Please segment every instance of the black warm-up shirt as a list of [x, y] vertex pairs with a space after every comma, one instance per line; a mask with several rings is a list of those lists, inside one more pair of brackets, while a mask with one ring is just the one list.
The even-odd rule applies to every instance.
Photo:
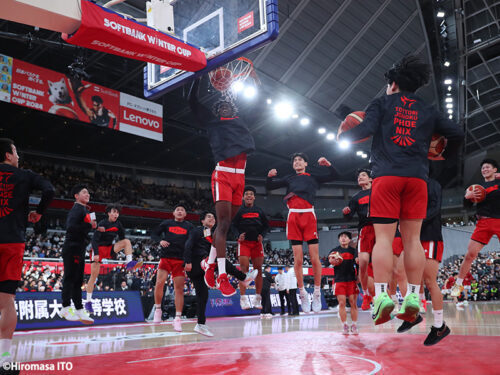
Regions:
[[349, 202], [348, 205], [351, 211], [348, 215], [344, 215], [347, 219], [351, 219], [356, 213], [359, 219], [358, 228], [359, 232], [364, 226], [373, 224], [368, 217], [368, 211], [369, 203], [370, 199], [371, 189], [366, 190], [362, 190], [354, 195]]
[[339, 139], [353, 141], [362, 139], [373, 135], [371, 154], [372, 171], [375, 178], [385, 176], [414, 177], [427, 180], [428, 176], [428, 150], [433, 133], [447, 137], [448, 141], [443, 157], [447, 159], [452, 159], [458, 151], [464, 137], [464, 132], [460, 127], [430, 105], [426, 103], [412, 92], [402, 92], [391, 95], [386, 95], [372, 101], [367, 110], [364, 121], [359, 125], [341, 134]]
[[285, 199], [285, 202], [292, 197], [297, 196], [305, 200], [314, 206], [315, 196], [316, 198], [316, 192], [321, 183], [332, 181], [336, 179], [338, 175], [334, 167], [332, 166], [326, 167], [329, 173], [324, 175], [318, 175], [307, 173], [294, 174], [288, 175], [282, 178], [276, 177], [267, 177], [266, 182], [266, 189], [271, 190], [277, 189], [283, 187], [287, 188]]
[[66, 224], [66, 230], [65, 245], [74, 245], [84, 246], [88, 244], [88, 234], [92, 228], [90, 216], [89, 211], [86, 206], [84, 206], [78, 203], [74, 203], [73, 207], [71, 209], [68, 213]]
[[[486, 197], [483, 201], [476, 204], [476, 212], [478, 216], [488, 217], [493, 218], [500, 218], [500, 180], [493, 180], [495, 181], [482, 182], [477, 184], [484, 187], [486, 191]], [[473, 207], [473, 202], [469, 201], [464, 198], [464, 206], [468, 208]]]
[[255, 145], [253, 137], [245, 123], [237, 117], [233, 118], [220, 118], [215, 116], [212, 111], [199, 102], [198, 95], [200, 80], [195, 80], [191, 88], [189, 96], [189, 103], [193, 113], [201, 126], [206, 127], [209, 142], [215, 162], [216, 163], [244, 153], [248, 154], [255, 150]]
[[343, 248], [339, 246], [330, 251], [329, 255], [334, 252], [339, 252], [343, 259], [342, 263], [339, 265], [334, 267], [334, 276], [335, 282], [348, 282], [357, 280], [357, 265], [355, 260], [358, 256], [357, 250], [349, 246], [348, 248]]
[[232, 223], [234, 228], [237, 230], [238, 234], [245, 233], [245, 240], [252, 241], [257, 241], [259, 233], [263, 238], [268, 233], [270, 226], [267, 218], [263, 210], [256, 206], [248, 207], [243, 204], [235, 216]]
[[103, 219], [98, 223], [97, 227], [104, 227], [106, 232], [101, 232], [97, 230], [94, 232], [92, 240], [92, 248], [95, 256], [99, 254], [98, 250], [99, 246], [111, 246], [116, 237], [120, 240], [125, 239], [125, 231], [120, 221], [110, 222], [109, 219]]
[[185, 244], [188, 238], [189, 232], [194, 228], [191, 223], [184, 221], [177, 221], [171, 219], [162, 221], [158, 227], [153, 232], [151, 236], [152, 240], [158, 242], [164, 240], [170, 243], [168, 247], [161, 247], [160, 256], [162, 258], [167, 258], [184, 259]]
[[198, 260], [206, 257], [209, 255], [212, 242], [211, 229], [201, 226], [194, 228], [189, 232], [188, 237], [185, 243], [184, 260], [186, 264], [192, 263], [194, 259]]
[[41, 190], [42, 194], [41, 199], [36, 210], [37, 213], [43, 214], [49, 205], [55, 193], [54, 188], [47, 180], [31, 171], [18, 168], [4, 163], [0, 163], [0, 243], [25, 243], [25, 233], [29, 211], [29, 199], [30, 193], [34, 190]]

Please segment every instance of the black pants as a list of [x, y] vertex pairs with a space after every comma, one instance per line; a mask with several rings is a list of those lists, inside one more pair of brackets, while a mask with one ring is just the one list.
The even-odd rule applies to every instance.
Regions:
[[197, 317], [197, 324], [205, 324], [206, 320], [205, 312], [208, 299], [208, 288], [204, 280], [204, 272], [201, 268], [200, 263], [203, 258], [194, 258], [192, 261], [192, 270], [186, 273], [191, 281], [192, 281], [195, 288], [197, 305], [196, 309]]
[[62, 292], [62, 303], [63, 307], [67, 307], [71, 305], [71, 301], [72, 299], [76, 310], [83, 309], [82, 300], [82, 288], [85, 263], [85, 244], [65, 244], [62, 251], [62, 255], [64, 267], [64, 272]]
[[287, 310], [288, 308], [288, 313], [291, 314], [292, 312], [291, 308], [289, 295], [286, 292], [286, 290], [282, 290], [284, 291], [279, 291], [279, 295], [281, 308], [281, 314], [284, 314], [285, 312], [285, 301], [286, 299]]
[[297, 289], [290, 289], [289, 292], [289, 296], [290, 304], [292, 308], [292, 314], [295, 315], [299, 315], [299, 310], [297, 298]]
[[[196, 293], [197, 305], [197, 320], [198, 324], [205, 324], [206, 320], [206, 314], [205, 316], [207, 301], [208, 303], [208, 288], [204, 280], [204, 272], [201, 268], [200, 263], [205, 257], [202, 258], [193, 258], [192, 263], [192, 270], [186, 273], [191, 281], [192, 281], [195, 288]], [[226, 259], [226, 272], [234, 276], [241, 281], [245, 280], [246, 274], [239, 270], [232, 264]]]
[[262, 314], [272, 314], [271, 302], [270, 295], [270, 289], [264, 288], [263, 287], [261, 292], [262, 300]]

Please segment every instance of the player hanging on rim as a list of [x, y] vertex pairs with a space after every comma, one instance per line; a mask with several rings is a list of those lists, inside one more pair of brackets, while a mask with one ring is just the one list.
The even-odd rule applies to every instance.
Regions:
[[276, 169], [270, 169], [266, 181], [266, 189], [271, 190], [287, 187], [286, 195], [284, 199], [289, 209], [287, 221], [287, 239], [291, 241], [294, 257], [294, 267], [301, 300], [302, 310], [307, 313], [311, 311], [311, 303], [303, 282], [303, 251], [302, 247], [303, 241], [307, 242], [314, 275], [314, 289], [312, 305], [312, 310], [318, 313], [321, 309], [321, 295], [320, 291], [322, 266], [319, 257], [319, 244], [317, 230], [317, 222], [314, 210], [316, 191], [321, 183], [332, 181], [337, 178], [337, 173], [329, 161], [324, 157], [319, 157], [318, 164], [328, 168], [330, 174], [324, 175], [315, 175], [305, 172], [308, 165], [308, 157], [303, 153], [294, 153], [291, 159], [295, 173], [278, 179]]
[[[350, 331], [353, 335], [358, 335], [357, 324], [358, 311], [357, 306], [357, 299], [359, 292], [357, 284], [358, 254], [357, 250], [349, 245], [352, 238], [352, 234], [346, 230], [338, 234], [339, 246], [331, 250], [328, 256], [328, 260], [334, 267], [334, 279], [332, 287], [333, 293], [336, 297], [339, 303], [339, 316], [343, 325], [343, 333], [347, 335]], [[352, 323], [350, 329], [347, 323], [346, 298], [351, 306], [350, 311]], [[336, 258], [333, 253], [339, 253], [342, 258], [341, 264], [336, 263]]]
[[[139, 262], [132, 260], [132, 246], [130, 240], [125, 238], [125, 231], [121, 223], [118, 219], [120, 214], [120, 206], [112, 204], [105, 207], [105, 213], [108, 217], [100, 221], [94, 234], [91, 242], [92, 248], [90, 252], [91, 274], [86, 287], [87, 294], [86, 298], [85, 309], [91, 313], [95, 313], [92, 307], [92, 294], [100, 271], [100, 267], [103, 260], [112, 258], [112, 252], [117, 253], [123, 249], [126, 256], [126, 268], [128, 272], [142, 266], [143, 262]], [[118, 241], [113, 244], [116, 237], [118, 237]]]
[[359, 218], [358, 229], [359, 276], [361, 285], [363, 289], [363, 297], [362, 310], [368, 310], [372, 301], [368, 286], [368, 266], [375, 241], [375, 235], [373, 225], [367, 216], [372, 183], [371, 172], [369, 169], [358, 169], [357, 174], [357, 181], [362, 190], [354, 195], [342, 212], [347, 219], [351, 219], [355, 213]]
[[161, 247], [160, 258], [160, 262], [158, 266], [154, 295], [155, 303], [154, 323], [160, 323], [162, 319], [161, 303], [163, 298], [165, 283], [169, 274], [171, 275], [173, 281], [175, 300], [176, 315], [173, 324], [174, 331], [182, 332], [181, 317], [184, 305], [184, 289], [185, 277], [184, 254], [185, 244], [190, 231], [193, 229], [193, 225], [185, 220], [187, 215], [185, 207], [181, 204], [177, 204], [174, 209], [173, 213], [174, 219], [163, 220], [158, 227], [154, 229], [151, 235], [152, 240], [159, 243]]
[[[255, 285], [256, 291], [254, 308], [262, 309], [262, 299], [261, 294], [263, 282], [262, 275], [262, 268], [264, 257], [263, 239], [269, 230], [269, 224], [266, 216], [263, 210], [254, 205], [256, 189], [252, 186], [246, 186], [244, 189], [244, 204], [239, 210], [233, 220], [233, 225], [238, 233], [238, 258], [242, 272], [248, 272], [249, 268], [249, 261], [251, 258], [253, 268], [259, 272], [255, 280]], [[252, 308], [246, 295], [246, 286], [240, 282], [240, 307], [245, 310]]]
[[[444, 247], [442, 234], [441, 213], [442, 191], [440, 184], [435, 180], [429, 177], [428, 184], [428, 202], [426, 218], [423, 222], [420, 237], [425, 253], [426, 259], [423, 280], [431, 295], [432, 305], [434, 320], [431, 330], [423, 344], [429, 346], [436, 344], [448, 335], [450, 331], [443, 320], [443, 296], [437, 281], [439, 265], [442, 259]], [[404, 321], [397, 331], [399, 333], [407, 331], [424, 320], [419, 314], [413, 322]]]
[[245, 171], [247, 154], [255, 150], [254, 140], [245, 123], [237, 117], [237, 107], [227, 98], [216, 101], [211, 111], [199, 102], [199, 91], [200, 79], [194, 81], [189, 94], [189, 102], [193, 113], [200, 124], [206, 128], [209, 142], [216, 165], [212, 175], [212, 191], [218, 223], [214, 236], [214, 242], [209, 255], [208, 262], [204, 263], [205, 271], [205, 280], [210, 288], [215, 287], [215, 262], [217, 258], [218, 274], [217, 287], [225, 297], [233, 295], [237, 292], [229, 282], [226, 271], [226, 237], [232, 221], [242, 203], [242, 199], [245, 182]]
[[[204, 271], [202, 267], [203, 261], [209, 254], [212, 242], [212, 229], [214, 228], [216, 221], [214, 214], [210, 211], [205, 211], [200, 216], [200, 221], [202, 226], [195, 228], [189, 232], [188, 238], [185, 244], [184, 259], [186, 272], [195, 287], [197, 302], [197, 324], [194, 329], [194, 331], [203, 335], [211, 337], [213, 334], [206, 325], [206, 321], [205, 312], [208, 299], [208, 288], [204, 280]], [[239, 270], [226, 259], [226, 269], [228, 273], [234, 276], [243, 284], [247, 286], [254, 280], [257, 274], [257, 269], [246, 274]]]
[[[497, 237], [500, 241], [500, 192], [498, 179], [500, 178], [498, 171], [498, 163], [493, 159], [486, 159], [481, 162], [481, 173], [484, 179], [484, 183], [479, 184], [486, 189], [486, 199], [476, 204], [476, 215], [478, 220], [468, 246], [467, 253], [460, 268], [458, 276], [454, 285], [451, 290], [451, 297], [459, 297], [464, 288], [463, 281], [470, 270], [472, 263], [484, 246], [488, 244], [495, 233]], [[475, 190], [466, 190], [464, 201], [464, 206], [470, 208], [473, 204], [471, 200], [475, 198], [478, 199], [481, 195]]]
[[[27, 221], [34, 223], [38, 222], [49, 205], [55, 193], [54, 187], [45, 179], [31, 171], [19, 168], [19, 157], [13, 141], [6, 138], [0, 138], [0, 202], [0, 369], [3, 368], [3, 363], [13, 362], [11, 350], [12, 337], [17, 323], [17, 318], [14, 300], [17, 287], [22, 275], [23, 258], [25, 247], [25, 233]], [[41, 199], [35, 211], [29, 211], [29, 198], [32, 190], [41, 190], [42, 194]]]
[[426, 215], [427, 201], [428, 152], [432, 134], [437, 133], [447, 138], [448, 143], [443, 156], [451, 156], [457, 152], [463, 140], [463, 131], [449, 119], [414, 94], [418, 89], [429, 81], [431, 72], [429, 65], [423, 62], [418, 56], [406, 56], [385, 74], [387, 82], [386, 95], [376, 99], [369, 105], [364, 121], [358, 126], [338, 135], [340, 140], [355, 141], [373, 135], [371, 155], [373, 178], [372, 191], [370, 200], [369, 215], [374, 224], [376, 240], [372, 256], [375, 281], [376, 297], [372, 316], [375, 324], [381, 324], [391, 319], [391, 313], [395, 305], [387, 293], [387, 285], [390, 280], [393, 268], [391, 252], [398, 218], [404, 247], [404, 257], [405, 269], [408, 280], [408, 290], [401, 309], [396, 317], [408, 321], [414, 321], [420, 309], [418, 294], [425, 264], [425, 258], [420, 239], [421, 224]]

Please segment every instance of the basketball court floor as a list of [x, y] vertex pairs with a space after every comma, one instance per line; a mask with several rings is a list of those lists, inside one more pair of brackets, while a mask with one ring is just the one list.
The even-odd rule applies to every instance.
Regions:
[[[369, 312], [360, 311], [359, 324], [360, 335], [344, 336], [341, 332], [341, 323], [336, 313], [327, 311], [317, 314], [303, 314], [298, 317], [278, 316], [263, 320], [256, 316], [213, 318], [206, 321], [216, 336], [209, 338], [193, 332], [195, 320], [185, 320], [182, 333], [174, 332], [170, 322], [158, 324], [145, 323], [18, 332], [14, 334], [15, 358], [26, 366], [24, 374], [47, 374], [47, 371], [36, 371], [36, 364], [54, 365], [56, 374], [146, 374], [157, 373], [188, 374], [405, 374], [500, 374], [500, 302], [475, 302], [458, 311], [452, 303], [445, 303], [445, 320], [453, 333], [435, 346], [426, 347], [422, 344], [433, 322], [426, 319], [408, 333], [397, 335], [396, 330], [402, 321], [396, 319], [381, 326], [374, 327]], [[430, 305], [427, 316], [432, 317]], [[67, 369], [57, 371], [58, 367]]]

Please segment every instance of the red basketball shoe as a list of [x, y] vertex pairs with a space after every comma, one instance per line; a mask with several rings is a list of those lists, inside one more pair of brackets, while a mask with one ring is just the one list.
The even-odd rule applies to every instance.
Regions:
[[209, 288], [213, 289], [216, 287], [215, 278], [215, 273], [216, 263], [210, 264], [208, 264], [207, 260], [209, 259], [207, 258], [203, 260], [202, 260], [200, 264], [201, 268], [205, 271], [204, 280], [206, 284]]
[[221, 292], [223, 296], [228, 297], [233, 295], [237, 292], [236, 291], [232, 286], [230, 283], [226, 274], [220, 274], [218, 278], [217, 279], [217, 287]]

